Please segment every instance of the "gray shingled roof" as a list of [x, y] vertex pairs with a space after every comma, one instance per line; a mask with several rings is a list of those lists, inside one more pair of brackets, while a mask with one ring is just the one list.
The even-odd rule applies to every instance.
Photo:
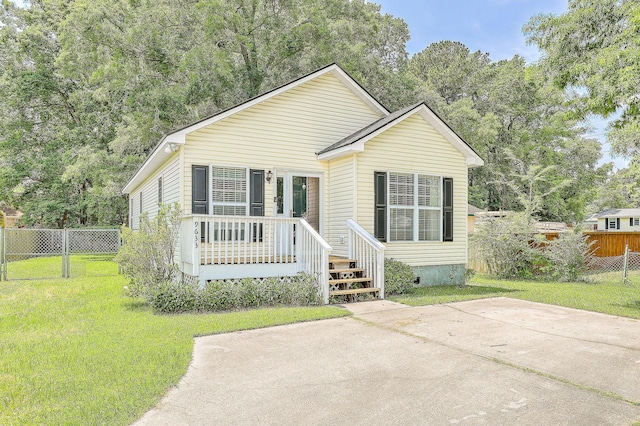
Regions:
[[475, 214], [480, 212], [484, 212], [485, 211], [481, 209], [470, 204], [466, 204], [468, 205], [468, 215], [470, 216], [475, 215]]
[[634, 209], [609, 209], [602, 212], [598, 214], [598, 218], [623, 218], [636, 217], [640, 217], [640, 209], [636, 208]]
[[387, 116], [380, 119], [341, 140], [318, 152], [319, 155], [330, 151], [350, 145], [371, 134], [390, 123], [423, 104], [421, 101], [420, 103], [410, 106], [392, 113]]

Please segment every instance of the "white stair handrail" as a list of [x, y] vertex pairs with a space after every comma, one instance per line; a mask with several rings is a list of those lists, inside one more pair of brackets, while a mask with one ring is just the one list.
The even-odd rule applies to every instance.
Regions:
[[324, 304], [329, 304], [329, 258], [332, 248], [306, 220], [301, 218], [299, 219], [300, 231], [298, 236], [297, 249], [298, 264], [300, 265], [300, 270], [310, 275], [317, 276]]
[[384, 299], [384, 254], [385, 246], [362, 227], [352, 219], [347, 219], [347, 225], [349, 232], [349, 258], [357, 260], [359, 266], [365, 269], [366, 276], [372, 278], [373, 287], [380, 289], [380, 299]]

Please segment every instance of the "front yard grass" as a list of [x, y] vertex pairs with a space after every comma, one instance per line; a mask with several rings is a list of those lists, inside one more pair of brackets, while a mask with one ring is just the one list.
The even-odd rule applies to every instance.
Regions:
[[[347, 310], [334, 307], [273, 308], [215, 314], [167, 316], [153, 314], [143, 302], [123, 295], [123, 286], [128, 283], [123, 276], [112, 275], [63, 279], [0, 282], [0, 408], [0, 424], [130, 424], [155, 404], [166, 391], [177, 383], [186, 370], [191, 359], [194, 336], [228, 332], [349, 315]], [[96, 275], [112, 274], [114, 265], [105, 261], [103, 267], [89, 272]], [[27, 261], [13, 264], [14, 269], [34, 267]], [[36, 264], [42, 268], [47, 260], [39, 259]]]
[[494, 279], [480, 275], [475, 276], [467, 286], [440, 286], [415, 288], [403, 295], [389, 297], [391, 300], [413, 306], [427, 305], [501, 296], [610, 314], [640, 319], [640, 276], [632, 276], [630, 283], [622, 284], [620, 273], [614, 277], [602, 276], [591, 277], [592, 282], [582, 283], [568, 283], [529, 281], [511, 281]]

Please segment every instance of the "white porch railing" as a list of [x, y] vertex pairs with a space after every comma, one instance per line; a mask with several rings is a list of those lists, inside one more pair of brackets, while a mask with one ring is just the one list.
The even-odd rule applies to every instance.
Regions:
[[203, 215], [191, 215], [183, 218], [181, 232], [181, 250], [182, 272], [198, 277], [200, 281], [214, 279], [277, 276], [304, 272], [318, 277], [323, 299], [328, 304], [328, 262], [331, 246], [303, 219], [291, 218]]
[[329, 256], [331, 251], [331, 247], [313, 228], [306, 220], [300, 219], [299, 233], [297, 237], [297, 254], [299, 269], [300, 271], [317, 277], [319, 283], [324, 304], [329, 304]]
[[349, 258], [357, 260], [358, 267], [364, 268], [366, 277], [372, 278], [372, 286], [380, 289], [379, 295], [380, 299], [384, 299], [384, 254], [385, 246], [357, 223], [353, 219], [347, 220], [349, 243]]

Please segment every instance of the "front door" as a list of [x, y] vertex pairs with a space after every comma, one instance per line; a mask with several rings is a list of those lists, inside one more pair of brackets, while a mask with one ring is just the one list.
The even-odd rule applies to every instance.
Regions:
[[301, 217], [306, 219], [307, 215], [307, 178], [302, 176], [293, 176], [292, 179], [292, 208], [291, 217]]
[[320, 175], [307, 174], [301, 173], [288, 172], [280, 174], [276, 177], [276, 195], [274, 199], [275, 203], [274, 209], [278, 217], [289, 217], [304, 218], [315, 230], [320, 231], [320, 214], [321, 206], [320, 195]]

